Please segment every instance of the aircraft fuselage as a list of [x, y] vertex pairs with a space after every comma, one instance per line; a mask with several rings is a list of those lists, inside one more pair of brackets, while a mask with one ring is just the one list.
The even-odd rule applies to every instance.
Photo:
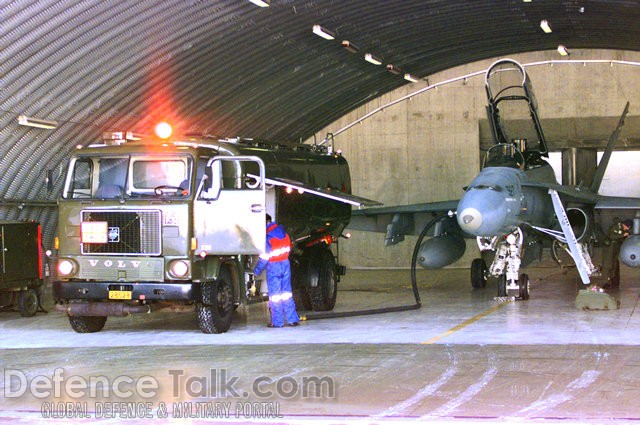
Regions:
[[498, 166], [490, 166], [483, 169], [468, 187], [457, 208], [457, 220], [461, 229], [470, 235], [486, 237], [500, 236], [510, 233], [521, 224], [526, 223], [534, 226], [549, 227], [553, 221], [553, 208], [551, 199], [546, 189], [522, 185], [527, 182], [540, 182], [557, 184], [552, 168], [548, 163], [543, 165], [526, 171], [517, 168]]

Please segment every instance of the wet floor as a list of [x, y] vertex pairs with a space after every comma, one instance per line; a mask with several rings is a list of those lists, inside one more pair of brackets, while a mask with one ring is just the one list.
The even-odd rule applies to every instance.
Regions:
[[[640, 420], [640, 271], [623, 267], [621, 289], [613, 294], [621, 301], [620, 310], [586, 311], [576, 309], [577, 277], [576, 271], [553, 268], [530, 269], [531, 299], [525, 302], [494, 301], [495, 281], [482, 290], [472, 290], [468, 270], [420, 271], [418, 277], [422, 308], [386, 314], [306, 321], [297, 328], [267, 329], [268, 315], [265, 304], [250, 305], [247, 318], [239, 314], [230, 331], [221, 335], [204, 335], [198, 329], [194, 314], [157, 313], [126, 318], [109, 318], [102, 333], [75, 334], [64, 315], [53, 310], [49, 299], [45, 305], [51, 312], [24, 319], [17, 312], [0, 312], [0, 360], [3, 370], [0, 421], [32, 423], [51, 416], [58, 422], [90, 416], [94, 422], [119, 422], [126, 418], [198, 423], [207, 419], [247, 422], [310, 423], [376, 423], [426, 421], [581, 423], [615, 423]], [[336, 311], [345, 311], [411, 305], [415, 303], [407, 270], [351, 270], [340, 284]]]

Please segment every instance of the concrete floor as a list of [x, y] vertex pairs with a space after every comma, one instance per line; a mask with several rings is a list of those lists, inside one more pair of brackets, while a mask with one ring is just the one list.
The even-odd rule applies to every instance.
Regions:
[[[307, 321], [297, 328], [267, 329], [266, 305], [251, 305], [247, 321], [236, 320], [227, 334], [206, 336], [199, 331], [193, 314], [157, 314], [109, 319], [104, 330], [96, 334], [75, 334], [62, 314], [54, 312], [48, 299], [49, 313], [26, 319], [15, 312], [0, 312], [0, 362], [3, 368], [0, 422], [35, 423], [47, 416], [60, 416], [55, 423], [73, 422], [68, 416], [90, 415], [94, 423], [121, 423], [125, 417], [150, 416], [144, 422], [169, 421], [199, 423], [216, 416], [217, 422], [278, 423], [351, 423], [440, 422], [615, 423], [640, 421], [640, 271], [622, 267], [619, 311], [580, 311], [574, 305], [578, 279], [575, 271], [556, 268], [531, 268], [531, 300], [524, 302], [495, 302], [496, 284], [492, 280], [485, 290], [471, 290], [468, 270], [420, 271], [418, 275], [422, 309], [381, 315]], [[343, 311], [413, 304], [408, 270], [349, 271], [341, 283], [336, 311]], [[95, 383], [104, 380], [107, 388]]]

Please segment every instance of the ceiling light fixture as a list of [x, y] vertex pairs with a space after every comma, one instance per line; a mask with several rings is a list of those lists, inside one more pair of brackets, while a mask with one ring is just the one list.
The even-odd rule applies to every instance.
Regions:
[[559, 45], [557, 48], [558, 53], [562, 56], [567, 56], [569, 55], [569, 51], [567, 49], [564, 45]]
[[270, 0], [248, 0], [252, 3], [260, 7], [269, 7], [270, 5]]
[[543, 20], [540, 22], [540, 26], [542, 30], [546, 33], [551, 33], [552, 31], [552, 30], [547, 20]]
[[398, 75], [402, 72], [400, 68], [397, 67], [392, 64], [387, 64], [386, 67], [388, 71], [394, 74]]
[[348, 40], [343, 40], [342, 42], [342, 46], [347, 50], [352, 53], [356, 53], [359, 52], [359, 48]]
[[408, 73], [405, 73], [404, 75], [404, 79], [411, 82], [417, 82], [419, 81], [417, 77], [415, 77], [412, 75]]
[[314, 25], [312, 31], [313, 29], [313, 33], [323, 38], [328, 40], [332, 40], [335, 39], [335, 33], [324, 28], [319, 25]]
[[58, 122], [54, 121], [40, 119], [24, 116], [26, 115], [20, 115], [18, 118], [19, 125], [34, 127], [46, 129], [56, 129], [58, 125]]
[[366, 61], [371, 63], [375, 65], [381, 65], [382, 63], [382, 61], [378, 58], [370, 53], [366, 53], [364, 57]]

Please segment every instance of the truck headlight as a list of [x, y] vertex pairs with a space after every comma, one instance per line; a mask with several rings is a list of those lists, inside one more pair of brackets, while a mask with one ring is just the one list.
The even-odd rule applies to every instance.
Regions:
[[184, 260], [175, 260], [170, 263], [169, 270], [170, 274], [174, 277], [179, 278], [183, 278], [187, 276], [189, 272], [189, 263]]
[[67, 259], [61, 259], [58, 263], [58, 271], [60, 276], [68, 277], [75, 273], [77, 269], [75, 262], [71, 260]]

